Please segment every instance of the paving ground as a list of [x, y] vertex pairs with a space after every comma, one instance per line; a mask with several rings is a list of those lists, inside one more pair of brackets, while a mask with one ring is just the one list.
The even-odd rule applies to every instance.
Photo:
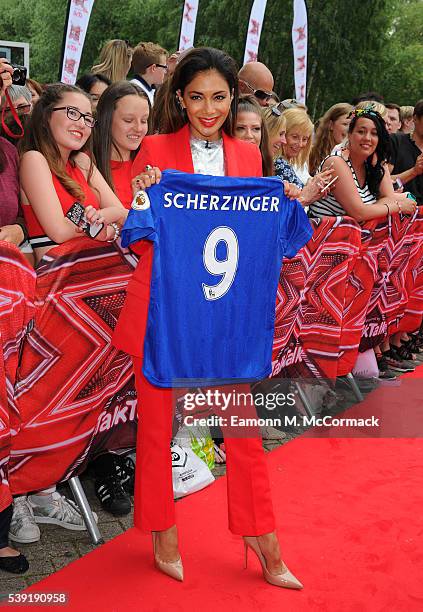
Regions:
[[[25, 545], [18, 545], [19, 550], [27, 556], [31, 568], [24, 575], [16, 576], [0, 570], [0, 592], [4, 597], [4, 594], [17, 592], [57, 571], [95, 548], [91, 543], [87, 532], [76, 532], [53, 526], [40, 525], [41, 533], [41, 540], [37, 543]], [[92, 508], [99, 516], [99, 528], [106, 543], [133, 525], [133, 513], [124, 517], [116, 518], [103, 510], [95, 495], [92, 477], [82, 475], [81, 480]], [[337, 390], [336, 404], [327, 409], [326, 413], [334, 414], [351, 406], [355, 401], [353, 394], [347, 385], [341, 384]], [[292, 428], [286, 432], [286, 437], [281, 443], [285, 443], [302, 433], [299, 429]], [[265, 449], [270, 451], [280, 445], [280, 442], [264, 442]], [[224, 466], [216, 466], [214, 473], [217, 478], [226, 472]], [[365, 380], [365, 386], [361, 388], [364, 394], [375, 388], [375, 384], [369, 384]], [[60, 489], [61, 493], [71, 496], [69, 489], [65, 487]]]

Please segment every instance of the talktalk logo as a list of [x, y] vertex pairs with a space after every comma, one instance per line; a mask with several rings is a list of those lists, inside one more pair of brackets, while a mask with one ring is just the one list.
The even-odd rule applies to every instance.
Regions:
[[362, 336], [365, 338], [370, 338], [384, 334], [386, 334], [387, 330], [387, 322], [382, 322], [380, 323], [371, 323], [365, 324]]
[[282, 369], [289, 366], [302, 362], [306, 355], [301, 346], [297, 346], [294, 350], [289, 350], [285, 353], [281, 359], [276, 362], [274, 362], [272, 374], [275, 375], [279, 374]]
[[126, 402], [122, 405], [117, 405], [112, 412], [107, 412], [105, 411], [101, 414], [97, 423], [96, 433], [107, 431], [112, 428], [121, 424], [124, 424], [131, 421], [135, 421], [136, 417], [136, 413], [137, 399], [126, 400]]

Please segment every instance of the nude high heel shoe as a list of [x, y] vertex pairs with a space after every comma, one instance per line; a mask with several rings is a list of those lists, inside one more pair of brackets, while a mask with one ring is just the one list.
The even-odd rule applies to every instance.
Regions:
[[301, 589], [304, 587], [289, 570], [286, 566], [284, 571], [277, 575], [270, 573], [267, 569], [265, 557], [261, 551], [257, 537], [253, 537], [243, 536], [245, 551], [245, 568], [247, 568], [248, 552], [248, 548], [250, 548], [255, 552], [261, 564], [264, 578], [267, 582], [275, 586], [293, 589]]
[[177, 580], [182, 582], [184, 577], [183, 574], [183, 567], [181, 557], [177, 561], [167, 562], [162, 560], [157, 557], [156, 552], [156, 541], [157, 533], [153, 531], [152, 534], [153, 549], [155, 564], [158, 570], [171, 577]]

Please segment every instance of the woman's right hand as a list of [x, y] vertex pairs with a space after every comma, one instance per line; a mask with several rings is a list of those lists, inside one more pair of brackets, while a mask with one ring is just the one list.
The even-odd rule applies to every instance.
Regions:
[[301, 194], [301, 200], [306, 206], [321, 198], [326, 196], [330, 188], [326, 189], [326, 184], [330, 182], [333, 174], [333, 168], [331, 167], [328, 169], [318, 173], [310, 179], [308, 181], [304, 187]]
[[0, 95], [3, 95], [8, 87], [12, 85], [12, 80], [13, 68], [5, 58], [0, 58]]
[[133, 195], [135, 195], [138, 191], [146, 189], [150, 187], [154, 184], [158, 184], [160, 182], [162, 173], [158, 167], [145, 166], [145, 171], [134, 177], [131, 182]]

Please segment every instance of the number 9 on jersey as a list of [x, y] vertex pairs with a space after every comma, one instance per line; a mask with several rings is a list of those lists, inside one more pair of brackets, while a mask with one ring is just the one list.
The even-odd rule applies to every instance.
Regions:
[[[234, 280], [238, 266], [239, 248], [237, 236], [231, 228], [224, 226], [220, 226], [211, 231], [205, 242], [203, 250], [203, 262], [206, 269], [209, 273], [215, 276], [222, 276], [217, 284], [213, 285], [202, 284], [204, 295], [207, 300], [217, 300], [224, 296], [230, 288]], [[226, 255], [225, 259], [217, 260], [217, 247], [220, 242], [224, 242], [226, 249]]]

